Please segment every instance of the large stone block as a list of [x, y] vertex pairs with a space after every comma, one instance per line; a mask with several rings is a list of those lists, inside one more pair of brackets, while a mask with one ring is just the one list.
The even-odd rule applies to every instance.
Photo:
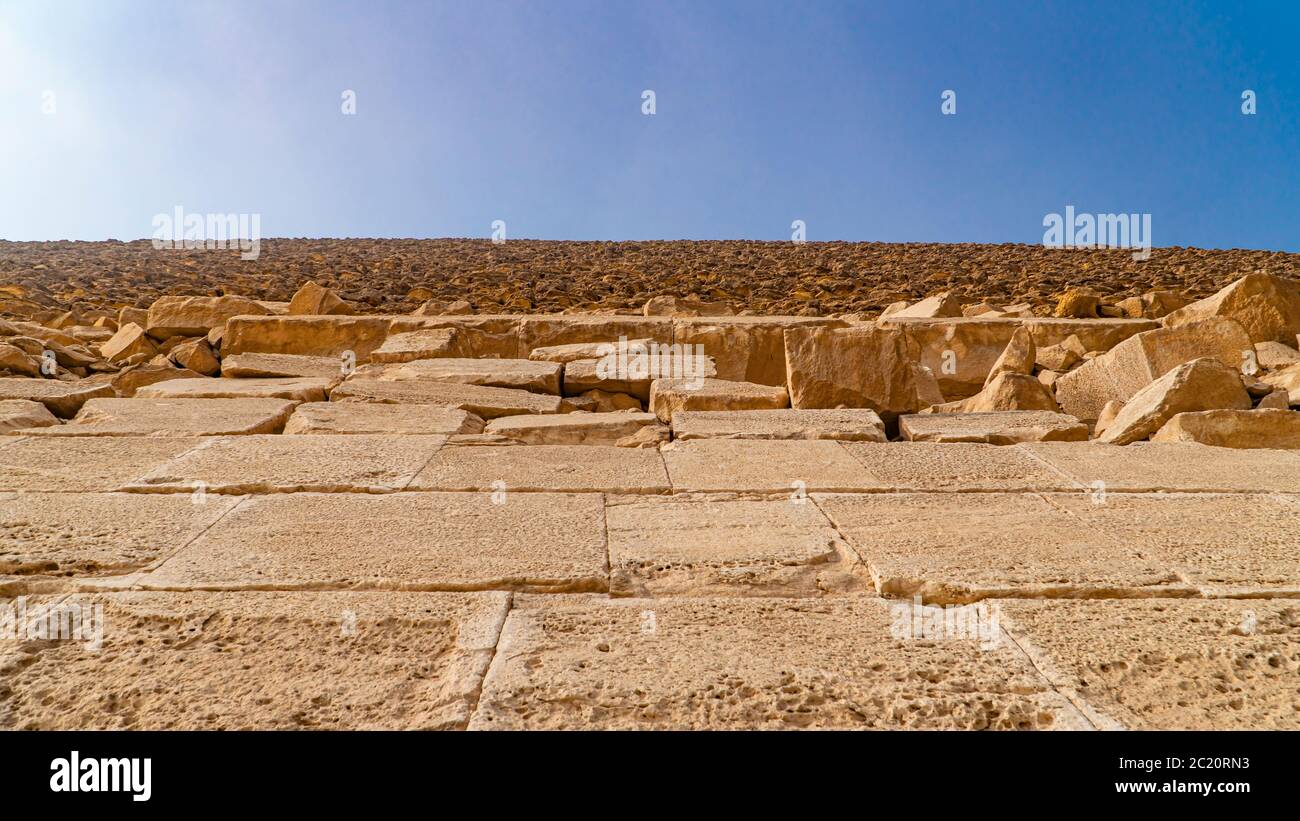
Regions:
[[785, 332], [787, 380], [792, 406], [797, 409], [850, 407], [874, 409], [888, 424], [900, 413], [911, 413], [942, 401], [933, 374], [920, 366], [920, 348], [905, 332], [864, 325], [844, 328], [788, 328]]
[[383, 316], [241, 316], [228, 319], [222, 345], [223, 356], [245, 353], [266, 353], [337, 357], [349, 351], [355, 355], [357, 362], [365, 362], [371, 353], [383, 343], [387, 336], [392, 318]]
[[1235, 320], [1244, 328], [1252, 342], [1272, 341], [1293, 345], [1300, 331], [1300, 282], [1263, 273], [1253, 273], [1239, 279], [1211, 296], [1181, 308], [1165, 317], [1163, 322], [1166, 327], [1174, 327], [1214, 317], [1223, 317]]
[[145, 329], [150, 336], [160, 340], [175, 336], [202, 336], [236, 316], [249, 316], [268, 315], [273, 312], [257, 301], [236, 295], [220, 296], [163, 296], [150, 305]]
[[776, 386], [786, 385], [784, 333], [786, 328], [827, 327], [844, 327], [846, 323], [840, 320], [825, 318], [758, 316], [732, 317], [676, 318], [674, 322], [674, 343], [693, 346], [690, 351], [711, 357], [716, 364], [718, 379]]

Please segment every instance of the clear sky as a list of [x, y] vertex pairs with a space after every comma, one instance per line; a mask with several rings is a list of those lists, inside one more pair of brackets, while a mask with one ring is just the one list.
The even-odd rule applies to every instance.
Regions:
[[[805, 221], [808, 240], [1041, 242], [1045, 215], [1065, 211], [1150, 213], [1154, 244], [1300, 251], [1300, 2], [857, 2], [566, 2], [294, 2], [227, 0], [0, 0], [0, 238], [22, 240], [149, 238], [156, 213], [259, 213], [262, 236], [487, 237], [493, 220], [505, 220], [510, 239], [790, 239], [792, 220]], [[956, 92], [956, 114], [941, 113], [943, 91]], [[1245, 89], [1256, 92], [1256, 114], [1241, 113]], [[342, 114], [344, 90], [355, 91], [356, 114]], [[655, 114], [642, 114], [644, 90], [655, 91]]]

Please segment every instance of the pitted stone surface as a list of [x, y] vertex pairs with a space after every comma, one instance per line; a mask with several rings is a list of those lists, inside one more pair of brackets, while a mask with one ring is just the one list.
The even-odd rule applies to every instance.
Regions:
[[0, 729], [128, 729], [153, 730], [324, 729], [456, 729], [466, 726], [508, 607], [508, 593], [203, 593], [129, 592], [68, 598], [67, 604], [99, 608], [105, 627], [102, 646], [94, 651], [79, 641], [42, 642], [18, 654], [0, 681]]
[[715, 438], [740, 439], [819, 439], [853, 441], [886, 441], [884, 423], [872, 409], [845, 409], [782, 409], [731, 411], [676, 411], [672, 418], [673, 437], [681, 440]]
[[796, 495], [816, 490], [825, 491], [879, 490], [882, 486], [835, 441], [728, 440], [704, 439], [671, 443], [661, 448], [675, 492], [725, 492]]
[[409, 493], [385, 495], [300, 493], [252, 497], [204, 536], [139, 581], [144, 587], [176, 589], [276, 589], [311, 588], [411, 590], [469, 590], [492, 589], [603, 591], [608, 588], [602, 500], [600, 494], [571, 494]]
[[1055, 693], [1008, 641], [983, 651], [975, 641], [928, 641], [891, 636], [893, 616], [885, 601], [861, 595], [818, 599], [609, 599], [593, 596], [519, 596], [508, 617], [470, 729], [575, 729], [596, 727], [625, 729], [854, 728], [1077, 728], [1085, 725], [1076, 710]]
[[482, 419], [466, 411], [438, 405], [416, 405], [357, 402], [328, 402], [324, 403], [304, 403], [297, 406], [283, 429], [285, 434], [398, 434], [453, 435], [482, 433], [484, 426]]
[[1156, 492], [1175, 491], [1272, 492], [1300, 493], [1300, 455], [1290, 451], [1267, 449], [1238, 450], [1186, 443], [1142, 443], [1123, 446], [1094, 443], [1027, 444], [1018, 447], [1071, 476], [1077, 484], [1099, 490]]
[[441, 450], [414, 479], [408, 490], [472, 491], [544, 491], [649, 494], [667, 493], [670, 483], [658, 450], [599, 446], [567, 445], [466, 446], [450, 445]]
[[307, 491], [330, 492], [389, 492], [402, 490], [444, 444], [446, 436], [393, 436], [360, 434], [349, 436], [307, 436], [285, 435], [214, 438], [144, 475], [126, 488], [133, 491], [186, 492], [198, 487], [213, 493], [276, 493]]
[[876, 487], [904, 491], [986, 491], [1067, 490], [1076, 486], [1070, 478], [1046, 463], [1016, 449], [987, 444], [963, 443], [901, 442], [897, 443], [844, 443], [845, 450], [860, 462]]
[[558, 413], [561, 402], [560, 397], [521, 390], [418, 380], [406, 381], [387, 381], [352, 377], [340, 384], [331, 393], [331, 401], [355, 401], [400, 404], [433, 404], [462, 409], [486, 419], [518, 414], [543, 413]]
[[84, 492], [113, 490], [132, 481], [176, 457], [203, 444], [205, 440], [198, 437], [25, 437], [8, 437], [0, 442], [0, 491], [53, 492]]
[[44, 436], [208, 436], [276, 433], [283, 429], [295, 406], [294, 402], [274, 398], [210, 399], [156, 399], [134, 398], [126, 399], [100, 398], [87, 401], [74, 419], [63, 425], [24, 431], [24, 434]]
[[275, 398], [306, 402], [324, 401], [338, 378], [304, 377], [286, 377], [282, 378], [216, 378], [176, 379], [155, 383], [137, 390], [135, 397], [153, 399], [238, 398]]

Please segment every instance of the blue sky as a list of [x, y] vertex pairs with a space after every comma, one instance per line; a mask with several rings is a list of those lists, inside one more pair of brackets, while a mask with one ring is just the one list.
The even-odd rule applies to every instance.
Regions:
[[[505, 220], [510, 239], [790, 239], [792, 220], [805, 220], [808, 240], [1041, 242], [1043, 216], [1064, 211], [1151, 213], [1154, 244], [1300, 250], [1300, 3], [1013, 2], [783, 3], [749, 2], [324, 2], [0, 0], [0, 238], [22, 240], [148, 238], [154, 215], [173, 211], [260, 213], [262, 236], [487, 237], [493, 220]], [[1240, 113], [1244, 89], [1256, 92], [1257, 114]], [[941, 113], [941, 93], [956, 91], [956, 115]], [[341, 113], [343, 90], [356, 93], [356, 115]], [[656, 114], [641, 114], [645, 89], [655, 91]]]

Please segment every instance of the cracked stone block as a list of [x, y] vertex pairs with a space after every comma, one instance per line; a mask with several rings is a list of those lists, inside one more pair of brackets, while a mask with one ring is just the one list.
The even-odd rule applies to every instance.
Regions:
[[118, 493], [0, 493], [0, 575], [58, 577], [115, 574], [136, 570], [183, 547], [226, 513], [238, 500], [214, 497], [198, 503], [188, 496], [142, 496]]
[[1061, 692], [1082, 700], [1103, 719], [1130, 729], [1211, 729], [1215, 730], [1300, 729], [1300, 712], [1296, 707], [1296, 682], [1300, 674], [1300, 603], [1293, 601], [1181, 599], [1177, 600], [1019, 601], [1001, 603], [1002, 623]]
[[736, 439], [814, 439], [883, 442], [887, 440], [883, 420], [871, 409], [781, 409], [730, 411], [677, 411], [672, 416], [673, 437], [679, 440], [715, 438]]
[[408, 490], [473, 491], [542, 491], [651, 494], [667, 493], [671, 486], [658, 450], [578, 445], [478, 446], [466, 445], [444, 447], [413, 480]]
[[919, 414], [901, 416], [899, 421], [900, 433], [906, 440], [951, 443], [963, 442], [1008, 445], [1024, 442], [1053, 441], [1088, 441], [1089, 427], [1072, 416], [1048, 411], [1017, 410], [981, 413]]
[[340, 357], [330, 357], [264, 353], [243, 353], [225, 357], [221, 362], [221, 373], [223, 377], [236, 378], [284, 378], [297, 377], [338, 378], [344, 376], [344, 360]]
[[[216, 730], [265, 729], [461, 729], [467, 724], [509, 604], [505, 593], [441, 593], [261, 592], [256, 593], [124, 592], [71, 598], [65, 602], [103, 621], [102, 647], [91, 650], [87, 641], [30, 642], [28, 649], [16, 650], [0, 679], [0, 729]], [[28, 612], [50, 600], [28, 600]]]
[[1093, 443], [1050, 443], [1019, 446], [1074, 478], [1079, 486], [1095, 487], [1109, 491], [1300, 492], [1300, 454], [1284, 450], [1262, 449], [1242, 450], [1212, 447], [1191, 443], [1138, 443], [1122, 446]]
[[459, 590], [508, 589], [547, 591], [602, 591], [607, 589], [606, 552], [603, 530], [603, 504], [600, 494], [523, 494], [407, 493], [386, 495], [303, 493], [252, 497], [201, 538], [140, 581], [149, 588], [245, 589], [288, 588], [417, 590]]
[[90, 384], [85, 381], [67, 382], [53, 379], [6, 377], [0, 379], [0, 400], [21, 399], [43, 403], [53, 415], [66, 419], [73, 417], [81, 408], [84, 403], [93, 398], [115, 396], [115, 391], [110, 384]]
[[63, 425], [24, 431], [23, 435], [62, 437], [85, 436], [207, 436], [273, 434], [282, 430], [294, 409], [295, 402], [269, 398], [223, 399], [188, 399], [100, 398], [87, 401], [74, 419]]
[[811, 501], [725, 501], [703, 502], [654, 497], [608, 505], [606, 512], [611, 569], [611, 592], [617, 595], [648, 596], [671, 595], [745, 595], [800, 596], [865, 589], [866, 577], [855, 554], [842, 543], [831, 525]]
[[337, 379], [313, 377], [257, 378], [215, 378], [206, 377], [194, 379], [175, 379], [152, 384], [137, 390], [136, 397], [154, 399], [235, 398], [275, 398], [306, 402], [324, 402]]
[[359, 434], [350, 436], [273, 435], [215, 438], [140, 477], [123, 489], [141, 492], [188, 492], [198, 485], [213, 493], [361, 492], [388, 492], [402, 490], [447, 440], [441, 436], [399, 436]]
[[658, 425], [658, 419], [654, 414], [644, 413], [614, 412], [594, 413], [579, 413], [511, 416], [493, 420], [486, 427], [486, 433], [500, 435], [526, 444], [583, 445], [615, 445], [619, 440], [637, 433], [644, 427]]
[[675, 492], [725, 492], [797, 495], [816, 490], [827, 491], [878, 490], [881, 486], [836, 441], [749, 440], [703, 439], [671, 443], [661, 448]]
[[733, 598], [610, 599], [593, 596], [516, 596], [469, 728], [474, 729], [573, 729], [598, 727], [614, 729], [885, 728], [1076, 728], [1087, 726], [1078, 711], [1050, 688], [1009, 640], [984, 650], [972, 639], [930, 640], [893, 636], [896, 617], [884, 600], [856, 595], [815, 599]]
[[558, 412], [561, 404], [560, 396], [538, 394], [522, 390], [419, 380], [395, 381], [349, 378], [331, 392], [331, 401], [353, 401], [398, 404], [433, 404], [462, 409], [487, 419], [520, 414], [549, 414]]
[[986, 491], [1069, 490], [1076, 486], [1070, 477], [1055, 469], [1052, 465], [1016, 449], [988, 444], [969, 443], [899, 442], [895, 443], [844, 443], [845, 451], [858, 460], [877, 487], [903, 491]]
[[817, 495], [816, 502], [866, 563], [881, 595], [905, 599], [920, 596], [925, 603], [960, 604], [991, 598], [1020, 597], [1115, 597], [1195, 595], [1195, 589], [1181, 580], [1165, 558], [1152, 552], [1141, 540], [1128, 541], [1087, 526], [1085, 520], [1033, 493], [935, 494]]
[[109, 491], [128, 483], [204, 442], [200, 437], [25, 437], [7, 437], [8, 441], [0, 444], [0, 491], [73, 492]]
[[284, 434], [397, 434], [452, 435], [481, 433], [485, 424], [482, 419], [466, 411], [437, 405], [403, 405], [359, 402], [327, 402], [323, 403], [303, 403], [296, 407], [284, 428]]

